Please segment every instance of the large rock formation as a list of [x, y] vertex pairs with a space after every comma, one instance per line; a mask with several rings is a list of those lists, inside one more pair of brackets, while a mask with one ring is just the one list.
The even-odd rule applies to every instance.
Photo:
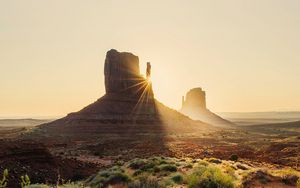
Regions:
[[154, 96], [152, 88], [152, 83], [142, 76], [139, 69], [139, 58], [131, 53], [125, 52], [119, 52], [113, 49], [107, 52], [104, 66], [105, 84], [106, 94], [95, 102], [78, 112], [69, 114], [68, 119], [88, 119], [108, 121], [145, 121], [156, 120], [158, 119], [156, 111]]
[[180, 112], [186, 115], [195, 120], [199, 120], [210, 124], [215, 126], [224, 127], [230, 127], [234, 125], [233, 123], [229, 121], [224, 119], [207, 109], [206, 104], [206, 95], [205, 91], [202, 90], [202, 88], [192, 88], [186, 95], [186, 96], [185, 100], [183, 95], [182, 100], [182, 107], [180, 110]]
[[145, 82], [145, 79], [140, 75], [139, 62], [139, 58], [131, 53], [125, 52], [119, 52], [113, 49], [108, 51], [106, 55], [105, 63], [104, 67], [105, 83], [106, 94], [115, 93], [119, 93], [136, 94], [137, 92], [136, 88], [137, 84]]
[[[107, 52], [104, 66], [105, 84], [106, 94], [114, 94], [118, 93], [123, 95], [130, 96], [135, 98], [144, 97], [149, 98], [153, 98], [153, 92], [151, 83], [146, 80], [140, 73], [139, 64], [139, 58], [131, 53], [125, 52], [119, 52], [113, 49]], [[148, 68], [146, 73], [148, 73]]]

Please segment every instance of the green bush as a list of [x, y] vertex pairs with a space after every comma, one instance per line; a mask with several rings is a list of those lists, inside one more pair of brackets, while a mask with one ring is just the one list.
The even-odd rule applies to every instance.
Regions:
[[100, 188], [105, 187], [111, 184], [111, 185], [119, 183], [126, 183], [130, 181], [130, 179], [125, 173], [124, 175], [124, 170], [118, 167], [119, 166], [115, 166], [111, 168], [103, 171], [100, 171], [99, 173], [92, 177], [87, 180], [87, 184], [91, 186], [91, 187], [95, 187]]
[[202, 166], [197, 168], [196, 168], [188, 178], [188, 187], [191, 188], [233, 188], [234, 186], [233, 179], [231, 176], [223, 174], [219, 168], [209, 166], [207, 167]]
[[210, 164], [206, 161], [202, 160], [198, 162], [198, 165], [204, 166], [208, 166]]
[[176, 174], [171, 178], [175, 183], [179, 184], [183, 183], [183, 176], [180, 174]]
[[162, 159], [162, 160], [159, 161], [159, 164], [167, 164], [167, 161]]
[[183, 167], [188, 168], [193, 168], [193, 165], [189, 163], [190, 164], [188, 164], [185, 166]]
[[133, 159], [129, 165], [130, 168], [135, 169], [140, 169], [146, 165], [146, 164], [145, 160], [139, 159], [134, 159], [134, 161]]
[[212, 163], [218, 164], [222, 163], [222, 161], [218, 159], [214, 158], [209, 158], [208, 161]]
[[234, 154], [230, 156], [229, 159], [229, 160], [234, 161], [238, 161], [238, 155]]
[[141, 170], [146, 171], [152, 169], [156, 166], [154, 162], [151, 161], [147, 163], [143, 166], [142, 166]]
[[128, 186], [128, 188], [162, 188], [165, 186], [160, 185], [158, 179], [154, 177], [143, 176], [138, 179], [134, 181], [129, 183]]
[[167, 164], [162, 164], [164, 165], [160, 165], [160, 169], [163, 171], [172, 172], [176, 172], [177, 171], [177, 167], [175, 165]]
[[138, 169], [139, 170], [136, 170], [133, 174], [133, 176], [137, 176], [143, 173], [143, 171]]

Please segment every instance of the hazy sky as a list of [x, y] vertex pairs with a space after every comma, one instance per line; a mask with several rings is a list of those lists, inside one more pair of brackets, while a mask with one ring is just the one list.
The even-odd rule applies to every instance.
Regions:
[[103, 68], [106, 51], [112, 48], [122, 51], [129, 51], [139, 56], [143, 73], [147, 61], [152, 62], [152, 73], [155, 96], [165, 104], [176, 109], [180, 108], [181, 98], [191, 87], [202, 87], [207, 93], [207, 106], [215, 112], [235, 111], [300, 110], [300, 0], [209, 0], [205, 1], [197, 0], [125, 0], [18, 0], [0, 0], [0, 116], [59, 116], [78, 110], [101, 97], [104, 93], [104, 83]]

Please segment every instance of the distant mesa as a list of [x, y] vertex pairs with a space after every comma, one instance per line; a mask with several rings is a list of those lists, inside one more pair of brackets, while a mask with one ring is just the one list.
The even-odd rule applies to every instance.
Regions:
[[206, 95], [205, 91], [201, 90], [203, 89], [199, 87], [198, 88], [194, 88], [187, 92], [185, 99], [183, 95], [182, 100], [182, 108], [181, 106], [180, 112], [186, 115], [195, 120], [199, 120], [212, 125], [220, 127], [225, 127], [232, 126], [235, 124], [225, 119], [224, 119], [207, 109], [206, 104]]

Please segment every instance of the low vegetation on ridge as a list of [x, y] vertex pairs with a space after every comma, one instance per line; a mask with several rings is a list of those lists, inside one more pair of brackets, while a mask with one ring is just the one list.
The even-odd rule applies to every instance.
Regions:
[[[21, 177], [20, 187], [25, 188], [48, 188], [52, 187], [69, 188], [85, 188], [83, 187], [98, 188], [112, 187], [119, 188], [161, 188], [170, 187], [174, 188], [178, 187], [185, 188], [219, 188], [252, 187], [262, 185], [265, 187], [281, 187], [300, 186], [300, 173], [292, 169], [285, 169], [283, 170], [258, 168], [246, 162], [220, 160], [215, 158], [200, 159], [159, 157], [150, 157], [152, 158], [142, 159], [137, 158], [127, 162], [120, 161], [116, 161], [114, 165], [109, 168], [102, 170], [86, 179], [76, 182], [59, 183], [56, 185], [34, 184], [30, 185], [30, 178], [26, 176]], [[5, 188], [9, 179], [8, 170], [4, 170], [2, 181], [0, 181], [0, 188]]]

